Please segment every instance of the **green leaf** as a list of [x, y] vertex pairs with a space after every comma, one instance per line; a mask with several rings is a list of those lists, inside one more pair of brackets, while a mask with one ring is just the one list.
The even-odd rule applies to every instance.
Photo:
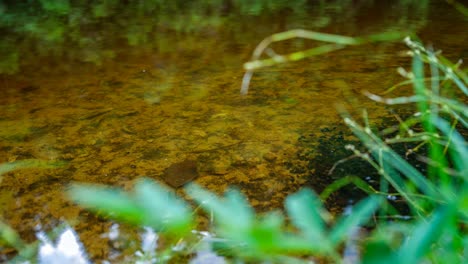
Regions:
[[179, 235], [189, 232], [191, 227], [193, 224], [193, 219], [188, 206], [185, 202], [175, 197], [175, 195], [165, 188], [154, 182], [147, 179], [142, 179], [137, 182], [135, 188], [135, 200], [142, 209], [145, 216], [145, 224], [157, 229], [163, 228], [170, 233], [176, 233]]
[[355, 228], [367, 222], [372, 215], [378, 207], [382, 201], [382, 197], [376, 196], [370, 196], [357, 204], [353, 206], [352, 211], [349, 215], [343, 216], [339, 219], [331, 231], [329, 235], [329, 239], [333, 245], [337, 245], [341, 242], [345, 240], [347, 236], [351, 234]]
[[326, 234], [326, 224], [324, 219], [328, 220], [328, 213], [324, 209], [318, 197], [311, 191], [307, 189], [304, 189], [296, 193], [287, 197], [286, 202], [286, 209], [290, 217], [293, 224], [300, 229], [307, 239], [314, 242], [318, 247], [327, 249], [331, 248], [328, 242]]
[[103, 213], [112, 217], [129, 222], [133, 224], [141, 224], [143, 219], [144, 215], [137, 203], [129, 196], [127, 194], [116, 188], [111, 188], [103, 186], [99, 186], [90, 184], [74, 184], [68, 191], [68, 195], [70, 196], [71, 200], [84, 207], [96, 212]]
[[398, 259], [393, 250], [386, 241], [372, 241], [366, 245], [363, 257], [362, 264], [385, 264], [398, 263]]
[[12, 228], [12, 227], [0, 220], [0, 240], [4, 242], [8, 245], [12, 246], [19, 251], [26, 246], [26, 243], [22, 240], [17, 231]]
[[436, 211], [429, 221], [425, 220], [420, 221], [416, 226], [414, 232], [408, 236], [406, 240], [398, 252], [399, 259], [398, 263], [419, 263], [421, 259], [431, 250], [432, 246], [448, 228], [452, 228], [451, 224], [456, 223], [455, 203], [445, 205]]
[[262, 219], [254, 224], [250, 229], [243, 240], [249, 245], [249, 247], [255, 251], [265, 252], [266, 253], [270, 252], [272, 253], [281, 250], [282, 233], [283, 219], [282, 215], [278, 213], [269, 213]]
[[237, 231], [246, 230], [250, 228], [253, 225], [255, 217], [255, 213], [246, 200], [237, 190], [229, 190], [226, 194], [224, 199], [219, 198], [212, 193], [201, 188], [194, 184], [190, 184], [185, 189], [188, 194], [197, 201], [198, 204], [209, 214], [213, 213], [216, 222], [220, 225], [221, 229], [227, 232], [232, 229]]

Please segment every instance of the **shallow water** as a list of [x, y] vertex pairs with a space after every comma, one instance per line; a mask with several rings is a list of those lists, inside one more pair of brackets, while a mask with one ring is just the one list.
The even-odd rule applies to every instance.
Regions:
[[[433, 1], [427, 7], [381, 2], [375, 5], [370, 1], [351, 3], [336, 1], [324, 6], [308, 4], [301, 9], [274, 7], [269, 10], [229, 6], [227, 1], [218, 8], [193, 7], [177, 14], [145, 12], [138, 6], [114, 6], [102, 14], [94, 8], [94, 17], [85, 15], [86, 7], [55, 16], [63, 26], [61, 35], [53, 34], [55, 28], [31, 15], [32, 27], [43, 31], [5, 29], [2, 46], [12, 49], [6, 55], [17, 54], [16, 65], [10, 58], [10, 67], [3, 66], [0, 78], [0, 163], [27, 159], [67, 161], [67, 165], [58, 169], [25, 169], [4, 174], [1, 184], [0, 209], [4, 219], [15, 228], [29, 241], [34, 238], [33, 228], [39, 224], [47, 230], [65, 220], [80, 220], [77, 230], [93, 259], [106, 259], [109, 253], [107, 244], [97, 240], [96, 235], [107, 231], [110, 224], [71, 204], [62, 193], [71, 182], [89, 182], [130, 188], [135, 180], [144, 176], [164, 182], [166, 169], [179, 162], [195, 160], [196, 172], [188, 165], [188, 177], [205, 187], [221, 194], [228, 186], [236, 186], [247, 195], [251, 204], [260, 211], [281, 207], [284, 197], [306, 185], [310, 187], [311, 178], [316, 172], [314, 167], [300, 172], [291, 169], [305, 163], [297, 157], [301, 150], [297, 140], [304, 135], [318, 139], [342, 122], [334, 106], [341, 103], [354, 113], [367, 108], [371, 122], [379, 123], [382, 118], [390, 116], [389, 107], [372, 102], [360, 94], [364, 89], [378, 94], [403, 79], [395, 70], [400, 66], [409, 67], [410, 59], [402, 55], [406, 48], [402, 43], [382, 43], [349, 48], [311, 59], [263, 69], [254, 73], [248, 96], [241, 96], [239, 91], [243, 74], [242, 64], [247, 61], [256, 45], [269, 34], [295, 28], [303, 28], [331, 33], [359, 36], [393, 30], [413, 30], [424, 41], [443, 51], [450, 59], [467, 57], [466, 20], [444, 1]], [[297, 40], [275, 46], [277, 52], [294, 51], [318, 44], [312, 41]], [[73, 23], [84, 23], [77, 32]], [[2, 8], [4, 15], [15, 9]], [[397, 94], [411, 93], [408, 88]], [[309, 143], [312, 148], [319, 141]]]

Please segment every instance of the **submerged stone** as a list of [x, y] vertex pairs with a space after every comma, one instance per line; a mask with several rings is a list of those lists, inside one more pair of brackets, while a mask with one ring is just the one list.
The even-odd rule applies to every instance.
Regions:
[[181, 162], [175, 163], [168, 167], [164, 172], [161, 178], [169, 185], [175, 188], [180, 187], [193, 180], [199, 176], [197, 169], [197, 162], [194, 160], [190, 160], [188, 159]]

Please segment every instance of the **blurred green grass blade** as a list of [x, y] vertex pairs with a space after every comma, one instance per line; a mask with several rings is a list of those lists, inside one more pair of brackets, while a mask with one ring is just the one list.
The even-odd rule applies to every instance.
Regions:
[[286, 200], [286, 209], [290, 217], [293, 224], [301, 230], [303, 235], [310, 241], [321, 241], [323, 248], [327, 250], [331, 249], [331, 247], [328, 243], [326, 233], [327, 229], [325, 220], [329, 220], [329, 217], [318, 197], [311, 191], [307, 189], [304, 189], [296, 193], [288, 196]]
[[464, 224], [468, 224], [468, 181], [465, 181], [464, 185], [462, 186], [461, 193], [457, 196], [458, 208], [458, 212], [460, 212], [460, 221], [466, 223]]
[[420, 221], [416, 226], [413, 232], [407, 238], [403, 245], [398, 251], [399, 263], [420, 263], [420, 260], [432, 249], [432, 245], [440, 238], [444, 231], [452, 227], [448, 225], [456, 224], [456, 218], [455, 203], [451, 203], [443, 206], [439, 210], [435, 211], [433, 215], [429, 221], [425, 220]]
[[[359, 45], [371, 42], [389, 41], [400, 40], [408, 34], [400, 32], [387, 32], [358, 38], [312, 31], [299, 29], [290, 30], [273, 34], [262, 41], [255, 49], [252, 56], [252, 60], [244, 64], [244, 69], [250, 71], [265, 67], [271, 66], [289, 61], [296, 61], [326, 53], [343, 48], [347, 45]], [[330, 43], [306, 50], [291, 53], [284, 55], [277, 55], [267, 59], [260, 59], [266, 48], [273, 43], [287, 40], [295, 38], [300, 38], [313, 40], [323, 42]]]
[[354, 228], [366, 223], [373, 214], [377, 209], [382, 202], [382, 198], [378, 196], [371, 196], [361, 201], [352, 208], [352, 212], [348, 215], [340, 217], [340, 218], [329, 233], [329, 239], [333, 246], [337, 246], [341, 242], [345, 240], [348, 235], [350, 235]]
[[282, 251], [282, 242], [283, 236], [282, 232], [283, 220], [283, 216], [278, 213], [269, 213], [260, 220], [255, 222], [255, 224], [251, 226], [249, 232], [245, 233], [245, 237], [242, 240], [246, 242], [249, 248], [255, 251], [266, 253], [277, 253]]
[[270, 257], [273, 255], [306, 254], [317, 250], [321, 246], [322, 241], [318, 244], [316, 240], [312, 242], [301, 237], [295, 236], [291, 234], [288, 234], [283, 231], [284, 223], [283, 215], [278, 212], [273, 212], [266, 215], [258, 221], [255, 224], [246, 237], [244, 241], [249, 241], [249, 246], [253, 251], [261, 252]]
[[182, 235], [190, 231], [193, 224], [192, 215], [187, 204], [181, 200], [175, 197], [175, 195], [165, 188], [155, 182], [148, 179], [140, 179], [135, 186], [135, 200], [143, 210], [145, 217], [145, 225], [148, 225], [156, 229], [163, 227], [165, 231]]
[[362, 261], [362, 264], [395, 264], [399, 263], [398, 258], [395, 254], [393, 250], [390, 246], [386, 241], [371, 241], [366, 245]]
[[294, 52], [283, 55], [278, 55], [271, 58], [255, 60], [244, 63], [244, 70], [250, 71], [266, 67], [272, 66], [283, 63], [287, 61], [296, 61], [301, 60], [306, 58], [323, 54], [340, 49], [344, 48], [344, 46], [339, 44], [326, 44], [313, 48], [302, 51]]
[[426, 87], [424, 83], [424, 64], [422, 60], [420, 55], [417, 54], [413, 56], [412, 67], [412, 71], [414, 75], [413, 84], [414, 90], [416, 95], [426, 99], [422, 100], [419, 100], [417, 103], [418, 110], [421, 114], [424, 127], [426, 132], [435, 132], [429, 117], [427, 114], [429, 110], [428, 97]]
[[468, 17], [468, 8], [466, 7], [462, 4], [457, 1], [453, 0], [449, 0], [451, 1], [446, 1], [450, 4], [466, 17]]
[[[435, 112], [436, 104], [432, 109], [429, 103], [431, 101], [428, 94], [428, 89], [424, 83], [424, 64], [419, 53], [414, 53], [412, 65], [412, 71], [414, 75], [414, 90], [416, 95], [425, 99], [417, 101], [418, 109], [421, 115], [424, 130], [430, 134], [436, 134], [437, 132], [435, 128], [433, 119], [437, 118], [437, 112]], [[440, 178], [444, 182], [448, 182], [449, 178], [446, 172], [442, 168], [448, 166], [448, 163], [443, 152], [443, 148], [437, 143], [435, 138], [430, 137], [429, 159], [440, 165], [435, 167], [431, 165], [428, 166], [428, 176], [432, 179]]]
[[356, 38], [339, 35], [324, 33], [319, 32], [300, 29], [295, 29], [287, 31], [278, 33], [271, 35], [271, 41], [274, 42], [282, 41], [295, 38], [302, 38], [314, 40], [339, 44], [348, 45], [353, 45], [357, 44]]
[[245, 199], [238, 191], [232, 190], [227, 192], [224, 199], [221, 199], [212, 193], [203, 189], [195, 184], [190, 184], [185, 189], [188, 195], [195, 199], [195, 200], [208, 214], [213, 213], [215, 217], [215, 221], [221, 225], [221, 228], [228, 230], [230, 229], [245, 230], [253, 226], [255, 214], [253, 210], [248, 204]]
[[132, 198], [120, 190], [120, 189], [94, 185], [90, 184], [73, 184], [68, 191], [68, 194], [71, 200], [84, 207], [98, 213], [103, 213], [114, 218], [129, 222], [133, 224], [141, 224], [145, 214], [141, 213], [141, 209]]
[[229, 189], [225, 195], [226, 207], [232, 210], [230, 214], [236, 219], [244, 223], [249, 224], [253, 222], [255, 218], [255, 213], [247, 201], [247, 200], [239, 191], [234, 189]]
[[384, 42], [399, 41], [403, 39], [405, 37], [409, 35], [409, 32], [393, 31], [389, 32], [379, 33], [363, 37], [356, 38], [358, 44], [362, 44], [370, 42]]
[[48, 161], [36, 159], [25, 159], [23, 160], [17, 160], [17, 161], [0, 164], [0, 176], [6, 173], [19, 169], [35, 168], [48, 169], [52, 169], [61, 167], [67, 164], [63, 161]]
[[17, 250], [20, 251], [26, 246], [26, 244], [21, 238], [17, 232], [17, 231], [12, 228], [12, 227], [0, 220], [0, 240], [13, 247]]

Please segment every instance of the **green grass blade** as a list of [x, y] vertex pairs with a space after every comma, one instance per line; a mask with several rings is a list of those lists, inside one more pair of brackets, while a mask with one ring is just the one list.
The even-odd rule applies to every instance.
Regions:
[[344, 177], [339, 179], [333, 182], [326, 187], [319, 196], [322, 201], [325, 201], [330, 195], [346, 185], [353, 184], [360, 189], [368, 194], [373, 194], [377, 193], [377, 190], [376, 190], [370, 185], [366, 182], [360, 178], [356, 176], [346, 176]]
[[325, 251], [330, 251], [332, 248], [328, 242], [326, 234], [327, 230], [325, 221], [328, 220], [328, 214], [317, 196], [311, 191], [307, 189], [304, 189], [294, 194], [288, 196], [285, 203], [287, 212], [290, 217], [293, 224], [301, 230], [303, 235], [310, 241], [316, 242], [317, 241], [321, 241], [321, 248]]
[[243, 196], [239, 193], [237, 191], [231, 190], [227, 193], [224, 199], [221, 199], [212, 193], [203, 189], [195, 184], [190, 184], [185, 189], [189, 196], [190, 196], [208, 213], [213, 213], [215, 217], [215, 221], [220, 224], [222, 228], [229, 232], [232, 230], [244, 230], [248, 229], [253, 225], [255, 214], [253, 210], [248, 204]]
[[371, 150], [371, 153], [375, 160], [379, 161], [379, 165], [382, 167], [379, 173], [385, 177], [392, 185], [398, 191], [415, 207], [419, 208], [418, 202], [411, 198], [410, 194], [414, 193], [405, 187], [405, 182], [399, 175], [398, 171], [400, 172], [408, 178], [417, 186], [419, 190], [431, 197], [439, 197], [440, 195], [436, 187], [418, 171], [404, 160], [369, 130], [361, 127], [349, 117], [345, 117], [345, 122], [351, 129], [356, 136], [362, 141], [367, 148]]
[[[414, 90], [416, 95], [425, 99], [417, 101], [418, 109], [421, 115], [424, 130], [430, 134], [436, 134], [437, 132], [433, 122], [436, 117], [437, 119], [437, 113], [434, 109], [437, 107], [431, 107], [429, 103], [430, 99], [428, 95], [428, 90], [424, 83], [424, 65], [420, 55], [417, 52], [413, 57], [412, 69], [414, 76]], [[447, 167], [448, 163], [444, 155], [442, 146], [437, 143], [435, 138], [430, 137], [429, 159], [440, 165], [442, 167]], [[428, 170], [429, 178], [434, 179], [440, 177], [444, 183], [448, 183], [449, 178], [446, 172], [438, 166], [436, 167], [429, 165]]]
[[454, 203], [444, 206], [435, 212], [429, 221], [421, 221], [416, 227], [414, 231], [406, 240], [403, 245], [398, 251], [398, 255], [400, 260], [399, 263], [419, 263], [421, 259], [432, 249], [432, 245], [440, 238], [444, 231], [448, 229], [456, 216]]
[[376, 196], [371, 196], [356, 204], [352, 209], [352, 211], [349, 215], [343, 216], [340, 218], [332, 229], [329, 234], [329, 239], [332, 244], [336, 246], [341, 242], [345, 240], [348, 235], [350, 235], [354, 228], [366, 223], [382, 202], [382, 197]]
[[4, 242], [7, 245], [9, 245], [20, 251], [26, 246], [26, 243], [22, 240], [17, 231], [12, 228], [12, 227], [0, 220], [0, 241]]

